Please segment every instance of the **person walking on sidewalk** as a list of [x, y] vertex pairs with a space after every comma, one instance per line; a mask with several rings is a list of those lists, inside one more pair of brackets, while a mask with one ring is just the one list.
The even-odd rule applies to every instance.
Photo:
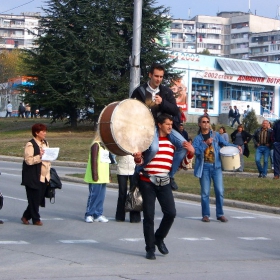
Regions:
[[[258, 169], [259, 174], [258, 177], [261, 178], [266, 178], [267, 176], [268, 164], [268, 160], [270, 155], [270, 151], [272, 144], [273, 139], [272, 134], [272, 129], [269, 128], [269, 124], [268, 120], [264, 120], [262, 123], [262, 127], [258, 128], [254, 133], [253, 138], [254, 145], [256, 149], [255, 157], [255, 161]], [[263, 156], [263, 166], [261, 163], [261, 159]]]
[[10, 118], [12, 114], [12, 105], [10, 101], [8, 101], [8, 104], [6, 106], [6, 119], [9, 115]]
[[237, 106], [234, 106], [234, 114], [233, 116], [234, 118], [232, 122], [231, 127], [233, 127], [235, 123], [236, 122], [237, 122], [239, 126], [240, 122], [240, 114], [238, 108], [237, 110]]
[[226, 222], [229, 220], [224, 216], [223, 205], [224, 192], [222, 170], [220, 155], [220, 146], [232, 146], [237, 147], [241, 153], [241, 147], [237, 146], [226, 141], [219, 135], [221, 134], [215, 132], [210, 129], [210, 120], [209, 116], [200, 116], [198, 120], [199, 134], [195, 137], [193, 142], [193, 146], [195, 150], [195, 159], [194, 176], [199, 178], [201, 189], [202, 222], [210, 222], [210, 209], [209, 200], [211, 183], [211, 179], [213, 180], [216, 202], [216, 219], [222, 222]]

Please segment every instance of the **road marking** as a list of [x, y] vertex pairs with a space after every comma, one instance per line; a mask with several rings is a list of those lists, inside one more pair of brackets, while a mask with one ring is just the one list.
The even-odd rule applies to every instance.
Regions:
[[4, 198], [8, 198], [20, 201], [26, 201], [24, 202], [28, 201], [26, 199], [22, 199], [14, 197], [6, 196], [5, 194]]
[[[201, 217], [184, 217], [184, 219], [198, 220], [201, 220], [203, 218]], [[211, 220], [211, 219], [210, 218], [210, 220]]]
[[251, 240], [249, 241], [254, 240], [272, 240], [270, 238], [260, 237], [237, 237], [240, 239], [247, 240]]
[[0, 244], [3, 245], [23, 245], [30, 244], [30, 243], [23, 241], [0, 241]]
[[212, 241], [216, 239], [212, 239], [207, 237], [201, 237], [199, 238], [178, 238], [180, 239], [190, 241]]
[[41, 220], [46, 221], [50, 220], [50, 221], [54, 220], [55, 221], [60, 221], [65, 219], [61, 218], [41, 218]]
[[1, 175], [7, 175], [16, 177], [20, 177], [23, 175], [18, 175], [10, 173], [1, 172]]
[[256, 219], [256, 217], [248, 216], [231, 216], [231, 218], [238, 219]]
[[94, 243], [98, 243], [97, 241], [93, 240], [59, 240], [59, 242], [66, 244], [83, 244]]
[[118, 240], [122, 241], [137, 242], [142, 241], [145, 239], [143, 238], [123, 238], [125, 239], [120, 239]]

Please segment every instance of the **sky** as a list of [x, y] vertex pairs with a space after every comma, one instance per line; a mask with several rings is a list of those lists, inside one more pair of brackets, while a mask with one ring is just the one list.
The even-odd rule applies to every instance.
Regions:
[[[195, 0], [155, 0], [158, 6], [162, 5], [170, 8], [170, 15], [174, 18], [188, 19], [197, 15], [204, 15], [215, 16], [217, 12], [226, 11], [237, 11], [248, 12], [250, 6], [250, 11], [254, 14], [261, 16], [280, 19], [279, 12], [278, 12], [280, 5], [280, 0]], [[0, 0], [0, 14], [8, 14], [12, 13], [18, 15], [24, 12], [40, 12], [40, 7], [46, 5], [44, 0]]]

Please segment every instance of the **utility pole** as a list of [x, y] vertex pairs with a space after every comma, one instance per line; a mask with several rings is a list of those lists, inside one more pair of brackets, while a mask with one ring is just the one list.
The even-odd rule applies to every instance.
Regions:
[[130, 59], [130, 80], [129, 97], [131, 96], [133, 91], [136, 87], [140, 85], [140, 60], [141, 44], [141, 40], [142, 18], [142, 0], [134, 0], [134, 5], [133, 26], [133, 32], [132, 49], [132, 53]]

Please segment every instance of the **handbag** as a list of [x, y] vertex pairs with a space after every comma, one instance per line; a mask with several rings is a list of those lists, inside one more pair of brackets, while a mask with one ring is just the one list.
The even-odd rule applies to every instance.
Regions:
[[60, 179], [55, 169], [53, 168], [51, 168], [50, 171], [50, 181], [47, 185], [46, 191], [45, 193], [45, 197], [50, 199], [50, 203], [53, 204], [55, 203], [55, 193], [56, 195], [55, 189], [60, 189], [62, 188], [62, 184]]
[[127, 193], [125, 205], [125, 212], [136, 211], [141, 212], [143, 209], [143, 201], [141, 193], [138, 187], [135, 186], [134, 188]]
[[1, 210], [3, 206], [4, 198], [1, 192], [0, 193], [0, 210]]
[[54, 168], [50, 168], [50, 184], [51, 188], [56, 189], [56, 188], [60, 189], [62, 188], [62, 184], [60, 179], [55, 169]]

